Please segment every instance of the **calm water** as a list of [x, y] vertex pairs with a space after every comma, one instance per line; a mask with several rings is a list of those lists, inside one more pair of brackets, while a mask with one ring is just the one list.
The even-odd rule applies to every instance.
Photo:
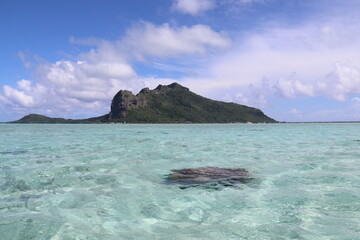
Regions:
[[[104, 239], [310, 239], [360, 239], [360, 124], [276, 124], [180, 125], [4, 125], [0, 126], [0, 239], [10, 240], [17, 239], [77, 239], [81, 240]], [[177, 185], [166, 184], [164, 179], [171, 169], [205, 166], [245, 168], [256, 178], [251, 183], [217, 189], [205, 186], [182, 189]]]

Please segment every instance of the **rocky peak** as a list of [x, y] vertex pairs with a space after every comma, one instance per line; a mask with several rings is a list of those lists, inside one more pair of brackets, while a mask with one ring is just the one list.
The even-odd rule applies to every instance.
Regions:
[[128, 113], [131, 109], [138, 108], [146, 108], [147, 102], [146, 96], [150, 94], [166, 94], [173, 90], [180, 89], [184, 89], [189, 90], [177, 83], [173, 83], [169, 85], [158, 85], [153, 91], [148, 88], [143, 88], [136, 96], [130, 91], [124, 90], [120, 90], [114, 97], [112, 101], [111, 107], [111, 111], [109, 114], [109, 120], [114, 119], [125, 118]]
[[183, 89], [188, 90], [190, 89], [186, 88], [175, 82], [169, 85], [158, 85], [153, 91], [157, 94], [165, 94], [173, 90], [178, 89]]
[[150, 93], [150, 89], [147, 87], [145, 88], [143, 88], [140, 92], [140, 93], [145, 94], [146, 94]]
[[190, 90], [188, 88], [184, 87], [181, 85], [175, 82], [171, 84], [166, 87], [173, 89], [180, 88], [187, 90]]
[[131, 109], [136, 108], [145, 108], [147, 104], [147, 102], [144, 93], [140, 93], [135, 96], [131, 91], [124, 90], [120, 90], [114, 97], [112, 101], [111, 107], [111, 111], [109, 115], [110, 120], [111, 119], [124, 118]]
[[153, 91], [154, 93], [159, 94], [165, 94], [167, 93], [172, 89], [165, 85], [158, 85]]

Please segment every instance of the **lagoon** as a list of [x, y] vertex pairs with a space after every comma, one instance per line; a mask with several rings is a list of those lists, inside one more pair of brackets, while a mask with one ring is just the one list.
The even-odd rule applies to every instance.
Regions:
[[[0, 239], [222, 239], [359, 239], [360, 232], [360, 123], [307, 123], [299, 124], [73, 124], [0, 124]], [[184, 188], [176, 184], [168, 184], [165, 177], [173, 169], [207, 167], [245, 168], [254, 178], [252, 182], [230, 186], [197, 185]]]

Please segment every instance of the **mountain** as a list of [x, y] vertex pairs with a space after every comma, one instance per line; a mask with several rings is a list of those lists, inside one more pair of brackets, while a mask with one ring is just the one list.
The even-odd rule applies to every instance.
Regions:
[[205, 98], [194, 93], [177, 83], [173, 83], [169, 85], [160, 85], [153, 90], [146, 88], [143, 89], [136, 95], [129, 91], [125, 90], [120, 90], [114, 97], [112, 101], [110, 113], [103, 116], [87, 119], [75, 120], [59, 118], [49, 118], [45, 116], [33, 114], [28, 115], [12, 123], [105, 123], [109, 122], [144, 123], [220, 123], [243, 122], [252, 122], [256, 123], [260, 122], [271, 123], [277, 122], [273, 119], [268, 117], [259, 109], [233, 103], [226, 103]]
[[117, 93], [112, 100], [111, 111], [108, 116], [108, 121], [118, 122], [141, 123], [196, 123], [219, 123], [242, 122], [274, 122], [276, 121], [268, 117], [260, 110], [242, 105], [211, 100], [198, 95], [190, 91], [186, 88], [177, 83], [173, 83], [169, 85], [159, 85], [156, 89], [152, 90], [146, 88], [140, 91], [137, 95], [133, 95], [131, 92], [122, 90]]

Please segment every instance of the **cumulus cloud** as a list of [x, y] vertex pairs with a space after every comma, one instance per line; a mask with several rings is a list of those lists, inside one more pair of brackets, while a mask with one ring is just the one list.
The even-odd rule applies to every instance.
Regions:
[[139, 89], [138, 85], [143, 85], [136, 81], [136, 76], [131, 67], [123, 63], [107, 63], [104, 67], [104, 63], [70, 62], [72, 61], [57, 61], [59, 62], [46, 64], [40, 66], [37, 73], [38, 77], [37, 81], [24, 80], [18, 81], [17, 88], [8, 86], [4, 86], [3, 93], [1, 101], [5, 104], [10, 105], [17, 110], [24, 111], [24, 109], [29, 109], [45, 113], [47, 109], [52, 109], [53, 114], [63, 115], [78, 110], [87, 110], [102, 113], [107, 111], [110, 99], [120, 88], [135, 89]]
[[104, 40], [91, 38], [81, 39], [70, 38], [70, 42], [78, 44], [89, 45], [93, 45], [97, 47], [89, 52], [85, 53], [86, 58], [105, 60], [111, 59], [114, 61], [120, 58], [120, 60], [126, 59], [127, 61], [138, 60], [142, 60], [153, 57], [158, 58], [167, 58], [198, 54], [203, 55], [217, 49], [225, 49], [231, 45], [231, 41], [224, 33], [215, 31], [209, 26], [200, 24], [189, 26], [176, 27], [166, 23], [159, 26], [149, 22], [139, 22], [128, 29], [123, 37], [117, 40], [112, 42]]
[[327, 76], [324, 80], [318, 83], [319, 90], [323, 92], [333, 98], [340, 101], [345, 101], [348, 95], [355, 94], [360, 94], [360, 67], [354, 64], [350, 63], [336, 63], [333, 70]]
[[178, 11], [186, 14], [197, 15], [201, 13], [212, 9], [215, 8], [215, 1], [213, 0], [175, 0], [173, 4], [173, 8]]
[[205, 12], [213, 9], [219, 7], [225, 7], [225, 9], [234, 11], [238, 11], [243, 8], [251, 5], [255, 3], [263, 3], [268, 1], [266, 0], [174, 0], [173, 3], [172, 8], [177, 11], [185, 14], [189, 14], [194, 16], [199, 15]]
[[126, 50], [129, 55], [133, 55], [138, 59], [142, 59], [147, 56], [164, 57], [170, 57], [188, 54], [204, 54], [211, 48], [224, 48], [230, 45], [230, 41], [220, 33], [216, 32], [206, 25], [195, 25], [191, 27], [172, 27], [168, 24], [157, 26], [151, 23], [144, 22], [130, 29], [127, 33], [124, 39], [123, 39], [117, 44]]
[[308, 97], [324, 96], [339, 101], [346, 101], [350, 95], [360, 94], [360, 61], [357, 53], [360, 52], [360, 30], [351, 26], [348, 21], [323, 21], [316, 24], [305, 24], [295, 27], [273, 26], [262, 31], [249, 32], [241, 36], [237, 42], [233, 42], [232, 50], [213, 59], [202, 71], [198, 71], [200, 77], [188, 79], [189, 84], [196, 90], [211, 97], [218, 97], [218, 93], [230, 94], [233, 101], [258, 107], [267, 106], [268, 100], [275, 97], [282, 99], [294, 99]]
[[305, 83], [300, 80], [296, 79], [296, 76], [291, 76], [288, 78], [282, 77], [280, 78], [274, 83], [273, 88], [275, 89], [275, 93], [282, 97], [287, 98], [296, 98], [303, 95], [308, 96], [314, 96], [314, 89], [313, 85], [309, 83]]
[[32, 96], [26, 95], [26, 93], [22, 91], [20, 91], [9, 86], [5, 85], [3, 88], [4, 96], [10, 103], [17, 104], [24, 107], [29, 107], [33, 106], [34, 102], [34, 100]]
[[224, 48], [229, 45], [229, 40], [220, 33], [213, 31], [210, 27], [203, 25], [195, 25], [191, 27], [173, 27], [168, 24], [158, 25], [142, 22], [130, 28], [124, 36], [116, 41], [97, 40], [92, 38], [83, 40], [71, 38], [70, 41], [77, 44], [92, 44], [94, 48], [77, 56], [75, 60], [60, 60], [53, 63], [45, 62], [37, 65], [34, 80], [21, 80], [17, 82], [17, 86], [3, 86], [0, 96], [0, 103], [18, 112], [32, 111], [45, 114], [49, 113], [62, 116], [77, 114], [81, 115], [84, 112], [88, 112], [88, 116], [105, 113], [109, 110], [110, 100], [119, 89], [125, 89], [136, 92], [143, 87], [151, 85], [153, 87], [162, 82], [167, 83], [174, 82], [174, 79], [163, 79], [138, 76], [133, 67], [134, 61], [156, 58], [164, 59], [174, 57], [194, 55], [206, 55], [211, 49]]

